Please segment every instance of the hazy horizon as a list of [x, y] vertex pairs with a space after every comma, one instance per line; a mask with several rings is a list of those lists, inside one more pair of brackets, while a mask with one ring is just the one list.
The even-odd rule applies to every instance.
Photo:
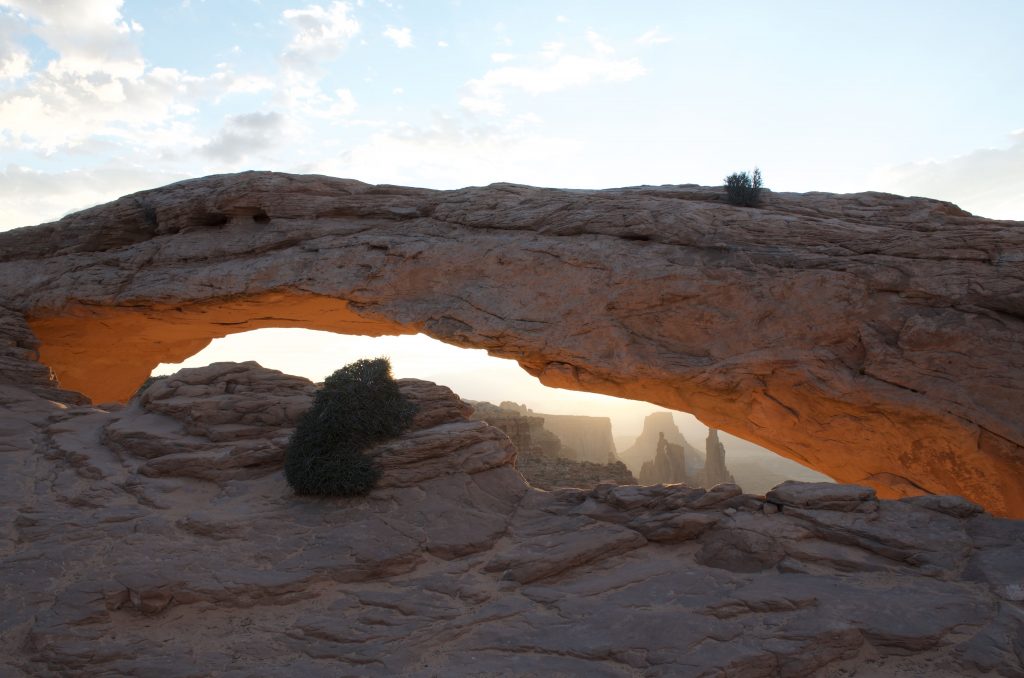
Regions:
[[[160, 365], [153, 371], [154, 375], [168, 374], [183, 367], [200, 367], [214, 362], [255, 360], [263, 366], [319, 382], [335, 370], [357, 359], [384, 356], [390, 358], [395, 378], [419, 378], [448, 386], [464, 399], [490, 402], [496, 405], [505, 400], [523, 404], [537, 412], [605, 417], [612, 419], [613, 437], [636, 436], [642, 431], [644, 417], [653, 412], [673, 410], [650, 403], [545, 386], [522, 369], [515, 361], [491, 356], [483, 349], [467, 349], [449, 345], [421, 334], [413, 335], [373, 337], [288, 328], [271, 328], [240, 333], [213, 340], [209, 346], [181, 363]], [[691, 414], [673, 411], [677, 425], [691, 443], [701, 447], [708, 428]]]
[[724, 5], [647, 1], [623, 9], [618, 3], [524, 0], [518, 3], [401, 3], [382, 0], [181, 0], [159, 4], [138, 0], [0, 1], [0, 229], [36, 224], [131, 193], [192, 177], [254, 169], [325, 174], [373, 182], [447, 189], [503, 181], [555, 187], [587, 188], [690, 183], [719, 186], [727, 173], [759, 166], [770, 190], [850, 192], [876, 190], [948, 200], [983, 217], [1024, 220], [1024, 93], [1017, 64], [1024, 63], [1024, 3], [1001, 0], [971, 3], [865, 1], [857, 4], [740, 2]]
[[[396, 336], [371, 337], [289, 328], [272, 328], [244, 332], [213, 340], [209, 346], [181, 363], [158, 365], [153, 375], [169, 374], [184, 367], [200, 367], [214, 362], [255, 360], [263, 366], [319, 382], [335, 370], [357, 359], [385, 356], [391, 360], [393, 376], [424, 379], [448, 386], [463, 399], [498, 404], [504, 401], [517, 402], [541, 414], [565, 414], [610, 418], [615, 451], [619, 454], [633, 444], [642, 431], [645, 417], [653, 412], [670, 412], [677, 427], [690, 444], [703, 452], [708, 427], [691, 414], [650, 403], [585, 392], [547, 387], [527, 373], [514, 361], [491, 356], [484, 350], [455, 347], [421, 334]], [[758, 461], [759, 475], [775, 473], [780, 481], [784, 477], [818, 481], [827, 478], [779, 455], [742, 438], [723, 432], [719, 436], [726, 449], [726, 460], [741, 471], [744, 462]]]

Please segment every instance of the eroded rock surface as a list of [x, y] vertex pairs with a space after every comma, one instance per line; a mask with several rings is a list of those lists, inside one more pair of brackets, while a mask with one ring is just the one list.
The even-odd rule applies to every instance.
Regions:
[[[153, 382], [124, 408], [116, 408], [102, 430], [101, 441], [118, 454], [133, 473], [151, 477], [193, 477], [219, 482], [280, 472], [286, 447], [300, 417], [312, 404], [316, 387], [311, 381], [262, 367], [252, 361], [244, 363], [215, 363], [203, 368], [188, 368]], [[467, 420], [473, 409], [446, 387], [410, 378], [397, 381], [401, 392], [416, 409], [410, 428], [402, 437], [376, 445], [365, 452], [381, 467], [380, 487], [410, 486], [447, 473], [474, 473], [511, 464], [516, 452], [505, 434], [484, 422]]]
[[599, 452], [600, 462], [580, 460], [577, 450], [563, 447], [564, 440], [546, 428], [547, 423], [558, 416], [534, 413], [523, 405], [505, 401], [499, 407], [487, 402], [473, 402], [472, 418], [484, 421], [501, 430], [511, 439], [517, 451], [516, 468], [532, 486], [547, 490], [563, 487], [592, 488], [601, 483], [636, 484], [634, 476], [621, 461], [608, 461], [608, 453], [615, 454], [605, 443], [606, 437], [610, 442], [611, 428], [610, 419], [594, 417], [566, 417], [561, 421], [562, 431], [574, 434], [576, 444], [582, 441], [599, 442], [591, 449]]
[[174, 375], [153, 380], [125, 409], [117, 409], [101, 433], [106, 446], [119, 454], [134, 472], [150, 477], [189, 476], [217, 481], [265, 474], [280, 469], [288, 441], [301, 414], [310, 407], [316, 386], [306, 379], [263, 368], [253, 362], [241, 363], [217, 363], [201, 368], [183, 369]]
[[739, 435], [845, 482], [871, 485], [887, 498], [927, 493], [964, 495], [997, 514], [1024, 516], [1024, 225], [980, 219], [944, 202], [874, 193], [846, 195], [768, 193], [760, 210], [726, 205], [721, 189], [690, 186], [644, 187], [598, 191], [544, 189], [505, 184], [446, 192], [377, 185], [319, 176], [249, 173], [202, 178], [136, 194], [46, 225], [0, 234], [0, 298], [8, 309], [29, 318], [43, 363], [53, 368], [65, 388], [84, 391], [97, 402], [128, 398], [158, 362], [176, 362], [200, 350], [211, 338], [259, 327], [300, 327], [361, 334], [420, 333], [515, 360], [546, 384], [643, 400], [694, 413], [710, 426]]
[[605, 464], [554, 457], [518, 455], [515, 467], [533, 487], [548, 490], [567, 487], [590, 489], [600, 484], [609, 483], [628, 485], [637, 483], [634, 476], [624, 464], [618, 461]]
[[[1024, 522], [995, 518], [961, 498], [933, 497], [877, 501], [869, 488], [793, 483], [778, 487], [767, 501], [726, 483], [707, 490], [675, 485], [597, 487], [546, 492], [530, 488], [514, 469], [511, 441], [498, 430], [467, 418], [468, 407], [446, 387], [415, 380], [400, 380], [400, 388], [419, 408], [408, 432], [372, 450], [384, 468], [382, 486], [363, 499], [294, 497], [280, 473], [280, 454], [231, 455], [232, 446], [249, 450], [253, 441], [285, 439], [312, 384], [253, 364], [221, 364], [164, 377], [124, 407], [103, 408], [56, 402], [28, 389], [1, 382], [0, 508], [13, 519], [0, 523], [0, 674], [15, 676], [111, 675], [414, 676], [836, 676], [1024, 676]], [[179, 461], [162, 473], [142, 472], [152, 462], [178, 455]], [[110, 430], [136, 432], [113, 440]]]

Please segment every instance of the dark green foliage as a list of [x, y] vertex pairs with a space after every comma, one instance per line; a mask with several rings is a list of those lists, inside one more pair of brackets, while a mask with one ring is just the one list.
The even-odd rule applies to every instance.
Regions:
[[762, 178], [759, 169], [755, 168], [752, 174], [745, 172], [730, 174], [725, 180], [727, 200], [732, 205], [752, 207], [759, 205], [762, 186]]
[[398, 435], [410, 425], [415, 408], [401, 394], [392, 376], [388, 358], [358, 360], [337, 371], [327, 378], [322, 389], [317, 392], [313, 405], [301, 418], [288, 446], [284, 467], [286, 479], [298, 495], [351, 496], [365, 495], [376, 485], [380, 472], [373, 460], [363, 451], [380, 442]]

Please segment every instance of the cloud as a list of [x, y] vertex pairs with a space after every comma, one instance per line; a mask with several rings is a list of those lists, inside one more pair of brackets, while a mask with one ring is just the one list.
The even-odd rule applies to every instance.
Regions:
[[282, 12], [282, 18], [293, 30], [292, 38], [282, 54], [282, 61], [290, 67], [302, 69], [308, 68], [319, 62], [330, 60], [338, 56], [352, 38], [360, 32], [360, 23], [351, 15], [352, 7], [347, 2], [335, 1], [329, 7], [313, 4], [301, 9], [287, 9]]
[[275, 107], [287, 112], [288, 120], [288, 132], [293, 135], [299, 134], [302, 138], [295, 137], [291, 139], [295, 149], [302, 143], [309, 143], [315, 147], [319, 145], [315, 138], [314, 127], [317, 121], [327, 121], [332, 124], [340, 123], [358, 109], [358, 103], [352, 91], [347, 88], [335, 88], [332, 93], [324, 91], [316, 74], [292, 70], [288, 70], [283, 75], [283, 80], [278, 86]]
[[312, 4], [300, 9], [289, 9], [282, 12], [283, 19], [293, 30], [291, 41], [281, 54], [281, 61], [285, 68], [278, 86], [278, 105], [288, 111], [292, 130], [310, 138], [312, 132], [307, 119], [334, 119], [348, 115], [355, 110], [356, 102], [349, 89], [336, 89], [333, 95], [323, 91], [320, 81], [324, 73], [323, 65], [337, 57], [361, 31], [360, 23], [354, 18], [352, 5], [348, 2], [336, 1], [327, 6]]
[[586, 38], [593, 50], [599, 54], [610, 54], [614, 53], [614, 49], [609, 44], [605, 42], [599, 34], [589, 29], [586, 34]]
[[257, 93], [273, 89], [275, 85], [271, 79], [263, 76], [251, 75], [235, 76], [225, 70], [213, 77], [218, 77], [222, 74], [229, 81], [224, 90], [229, 93], [245, 93], [250, 94]]
[[389, 25], [381, 35], [393, 41], [399, 49], [412, 47], [413, 43], [411, 31], [410, 27], [397, 28]]
[[551, 60], [557, 58], [562, 52], [565, 47], [563, 43], [555, 41], [546, 43], [543, 45], [540, 51], [540, 56], [546, 59]]
[[539, 119], [531, 115], [516, 116], [497, 124], [482, 124], [469, 116], [435, 114], [429, 124], [421, 126], [399, 124], [374, 133], [366, 142], [346, 148], [339, 142], [339, 151], [323, 154], [324, 160], [302, 167], [300, 171], [352, 177], [373, 183], [393, 183], [441, 188], [458, 188], [468, 183], [481, 184], [502, 181], [558, 182], [564, 177], [565, 163], [577, 157], [584, 143], [579, 140], [536, 134]]
[[15, 10], [30, 23], [32, 31], [61, 57], [51, 62], [46, 69], [55, 77], [67, 74], [83, 74], [102, 72], [117, 77], [137, 77], [145, 67], [134, 38], [142, 32], [142, 26], [124, 17], [121, 12], [123, 0], [74, 0], [66, 2], [54, 2], [50, 0], [1, 0], [0, 6]]
[[980, 149], [958, 157], [937, 161], [933, 160], [884, 168], [876, 172], [870, 183], [881, 190], [907, 195], [919, 195], [953, 202], [973, 213], [996, 219], [1024, 220], [1024, 129], [1010, 134], [1011, 146], [1003, 149]]
[[437, 46], [440, 48], [445, 48], [449, 47], [449, 43], [443, 40], [441, 40], [437, 42]]
[[31, 62], [28, 51], [18, 44], [17, 39], [27, 32], [23, 21], [14, 15], [3, 10], [3, 3], [0, 1], [0, 81], [20, 79], [29, 73]]
[[15, 49], [8, 49], [6, 54], [0, 57], [0, 80], [16, 80], [26, 76], [30, 70], [30, 60], [27, 52]]
[[275, 112], [263, 113], [256, 112], [229, 117], [214, 139], [201, 148], [202, 152], [206, 156], [228, 164], [234, 164], [248, 156], [268, 149], [279, 143], [284, 119], [280, 113]]
[[0, 59], [5, 71], [19, 76], [12, 86], [0, 92], [0, 146], [47, 153], [83, 146], [99, 139], [127, 144], [142, 149], [155, 149], [167, 144], [178, 148], [198, 139], [189, 120], [202, 100], [217, 99], [228, 93], [261, 91], [273, 85], [264, 78], [237, 75], [225, 66], [205, 77], [193, 76], [173, 68], [147, 68], [136, 43], [142, 27], [120, 13], [120, 0], [81, 0], [64, 3], [21, 0], [0, 0], [0, 5], [17, 9], [17, 13], [0, 14], [0, 35], [34, 35], [56, 54], [46, 63], [24, 74], [17, 60], [19, 45], [5, 39], [2, 43], [9, 56]]
[[0, 172], [0, 230], [53, 221], [71, 212], [113, 200], [123, 195], [184, 179], [185, 175], [169, 172], [153, 171], [144, 167], [134, 167], [126, 163], [121, 166], [46, 173], [15, 165], [9, 165]]
[[101, 138], [142, 149], [153, 149], [168, 145], [180, 147], [195, 135], [191, 118], [202, 101], [219, 99], [228, 94], [261, 92], [274, 86], [266, 77], [238, 75], [224, 68], [204, 77], [193, 76], [173, 68], [150, 68], [133, 77], [117, 76], [101, 71], [82, 74], [63, 72], [48, 67], [30, 75], [21, 86], [0, 94], [0, 146], [53, 153], [59, 150], [78, 147]]
[[503, 63], [511, 61], [515, 59], [517, 55], [510, 53], [501, 52], [491, 53], [490, 57], [491, 61], [497, 63]]
[[588, 32], [587, 39], [595, 53], [588, 55], [566, 54], [563, 43], [549, 43], [544, 45], [531, 66], [505, 66], [487, 71], [481, 78], [471, 80], [465, 84], [465, 92], [459, 103], [465, 110], [475, 113], [502, 114], [505, 109], [505, 94], [511, 90], [517, 90], [533, 95], [545, 94], [598, 82], [618, 82], [630, 80], [644, 75], [646, 71], [638, 58], [614, 59], [611, 55], [613, 50], [596, 33]]
[[343, 88], [335, 90], [335, 98], [328, 109], [328, 113], [330, 117], [348, 116], [355, 112], [357, 108], [357, 103], [355, 98], [351, 91]]
[[644, 46], [664, 44], [672, 41], [674, 38], [664, 35], [661, 31], [660, 27], [655, 27], [638, 37], [635, 42]]

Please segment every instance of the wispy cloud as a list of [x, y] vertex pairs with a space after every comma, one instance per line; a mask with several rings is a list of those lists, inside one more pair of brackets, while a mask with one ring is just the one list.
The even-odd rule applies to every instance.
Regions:
[[55, 55], [25, 72], [28, 64], [19, 57], [21, 46], [2, 41], [0, 64], [6, 74], [17, 76], [13, 84], [0, 94], [0, 147], [53, 153], [62, 149], [80, 147], [100, 138], [139, 149], [157, 149], [163, 146], [186, 146], [197, 139], [191, 119], [202, 101], [217, 100], [230, 93], [256, 93], [272, 86], [266, 78], [236, 73], [223, 64], [212, 73], [199, 77], [173, 68], [149, 67], [142, 57], [137, 41], [144, 28], [121, 14], [121, 0], [83, 0], [77, 3], [29, 2], [25, 0], [1, 0], [0, 5], [16, 9], [16, 13], [0, 14], [0, 32], [10, 35], [36, 37]]
[[302, 8], [287, 9], [282, 12], [282, 18], [291, 28], [293, 32], [291, 40], [282, 53], [283, 63], [296, 68], [307, 68], [317, 63], [335, 58], [345, 49], [351, 39], [360, 32], [360, 24], [352, 15], [352, 6], [346, 2], [336, 1], [325, 7], [316, 3]]
[[[358, 177], [365, 181], [453, 188], [465, 185], [469, 176], [476, 183], [499, 181], [555, 181], [564, 159], [576, 157], [582, 146], [582, 141], [537, 133], [538, 118], [532, 115], [509, 117], [496, 124], [482, 123], [470, 116], [435, 114], [430, 123], [418, 126], [399, 124], [377, 132], [363, 143], [340, 151], [309, 167], [304, 171]], [[547, 168], [560, 168], [548, 175]]]
[[17, 40], [28, 32], [25, 23], [12, 14], [7, 13], [2, 9], [4, 4], [0, 1], [0, 81], [16, 80], [25, 76], [30, 72], [31, 61], [27, 50]]
[[113, 200], [123, 195], [186, 178], [183, 174], [157, 170], [120, 162], [115, 166], [59, 172], [44, 172], [17, 165], [9, 165], [0, 171], [0, 230], [55, 220], [68, 213]]
[[593, 53], [581, 55], [566, 53], [563, 43], [549, 43], [544, 45], [540, 51], [532, 60], [533, 65], [513, 66], [504, 66], [487, 71], [483, 76], [466, 82], [464, 95], [460, 99], [460, 104], [465, 110], [476, 113], [500, 114], [505, 111], [505, 94], [511, 90], [517, 90], [533, 95], [539, 95], [598, 82], [618, 82], [627, 81], [644, 75], [646, 71], [638, 58], [615, 59], [612, 55], [615, 51], [595, 33], [591, 31], [586, 36]]
[[935, 197], [950, 201], [971, 212], [990, 218], [1024, 220], [1024, 129], [1010, 133], [1011, 145], [1003, 149], [980, 149], [958, 157], [941, 160], [932, 160], [881, 169], [872, 177], [871, 184], [876, 188], [901, 194]]
[[357, 108], [357, 102], [354, 96], [350, 90], [346, 88], [340, 88], [335, 91], [334, 99], [331, 103], [328, 109], [328, 114], [333, 118], [344, 116], [348, 116], [355, 112]]
[[284, 120], [283, 116], [277, 112], [262, 113], [256, 112], [229, 117], [215, 138], [202, 147], [202, 154], [224, 163], [233, 164], [247, 157], [271, 148], [281, 141], [281, 130]]
[[137, 77], [145, 67], [134, 38], [143, 32], [143, 27], [137, 22], [122, 15], [123, 0], [79, 0], [75, 2], [49, 2], [42, 0], [3, 0], [0, 5], [15, 11], [15, 15], [30, 22], [31, 31], [60, 57], [48, 63], [48, 70], [56, 77], [69, 74], [105, 73], [117, 77]]
[[641, 35], [636, 39], [636, 43], [643, 45], [655, 45], [664, 44], [672, 41], [674, 39], [662, 33], [660, 27], [656, 27]]
[[592, 30], [588, 30], [586, 34], [586, 38], [592, 49], [599, 54], [612, 54], [615, 50], [596, 32]]
[[391, 26], [387, 26], [386, 30], [381, 34], [385, 37], [392, 41], [400, 49], [412, 47], [413, 43], [411, 28], [407, 27], [399, 28]]

